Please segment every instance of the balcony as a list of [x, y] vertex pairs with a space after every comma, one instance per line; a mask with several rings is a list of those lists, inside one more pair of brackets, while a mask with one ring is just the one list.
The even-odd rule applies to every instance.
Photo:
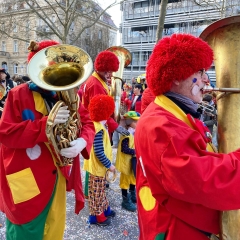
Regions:
[[0, 51], [0, 56], [3, 56], [10, 57], [10, 54], [9, 53], [4, 51]]
[[39, 35], [46, 35], [51, 34], [54, 32], [47, 26], [38, 26], [36, 29], [36, 33]]

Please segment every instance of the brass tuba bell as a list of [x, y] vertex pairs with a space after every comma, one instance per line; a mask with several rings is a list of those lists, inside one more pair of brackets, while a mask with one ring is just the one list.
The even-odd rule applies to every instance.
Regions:
[[[69, 147], [69, 143], [77, 138], [79, 134], [81, 124], [78, 112], [79, 100], [77, 93], [77, 87], [85, 82], [92, 72], [93, 68], [93, 63], [89, 55], [83, 50], [75, 46], [64, 44], [60, 44], [45, 48], [35, 54], [29, 62], [27, 71], [30, 78], [39, 88], [57, 92], [59, 100], [51, 110], [48, 116], [46, 131], [46, 134], [49, 140], [50, 147], [56, 159], [56, 163], [60, 166], [65, 166], [72, 163], [73, 159], [60, 156], [60, 150], [63, 148]], [[58, 124], [53, 127], [54, 120], [59, 107], [67, 105], [70, 112], [70, 116], [68, 120], [65, 124]]]
[[112, 95], [114, 99], [115, 105], [114, 117], [117, 122], [119, 122], [120, 115], [121, 99], [122, 79], [124, 68], [128, 66], [131, 62], [132, 59], [131, 54], [126, 48], [119, 46], [113, 46], [105, 50], [113, 52], [118, 58], [120, 63], [118, 71], [113, 73], [112, 81], [111, 86], [111, 95]]
[[[216, 74], [217, 89], [226, 92], [232, 92], [232, 94], [226, 94], [217, 100], [218, 118], [218, 139], [219, 151], [223, 153], [228, 153], [235, 150], [240, 147], [240, 139], [237, 133], [240, 131], [240, 123], [238, 120], [240, 117], [240, 112], [238, 108], [240, 100], [240, 94], [238, 94], [240, 86], [240, 69], [239, 65], [240, 61], [240, 57], [239, 53], [240, 47], [240, 16], [233, 16], [231, 17], [225, 18], [215, 22], [207, 27], [201, 34], [200, 37], [207, 42], [212, 48], [214, 52], [214, 59]], [[240, 236], [239, 232], [240, 226], [240, 210], [232, 210], [222, 212], [221, 227], [221, 234], [220, 239], [225, 240], [240, 240]], [[229, 91], [225, 90], [229, 89]]]

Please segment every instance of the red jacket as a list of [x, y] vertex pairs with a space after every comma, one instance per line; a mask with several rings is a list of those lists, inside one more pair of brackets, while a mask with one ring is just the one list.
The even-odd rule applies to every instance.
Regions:
[[[158, 236], [166, 234], [166, 240], [184, 240], [188, 239], [201, 240], [205, 240], [210, 239], [203, 232], [213, 233], [218, 234], [220, 230], [220, 211], [236, 209], [240, 209], [240, 193], [237, 191], [240, 180], [240, 149], [228, 154], [221, 154], [210, 152], [206, 150], [206, 143], [200, 133], [175, 116], [170, 112], [152, 102], [144, 112], [138, 122], [135, 134], [135, 148], [138, 161], [137, 166], [137, 192], [138, 218], [140, 230], [140, 240], [154, 240]], [[175, 105], [170, 99], [171, 105]]]
[[[8, 96], [0, 123], [0, 140], [1, 144], [0, 153], [0, 192], [1, 200], [0, 207], [10, 221], [16, 224], [23, 224], [30, 221], [40, 214], [47, 204], [52, 194], [56, 179], [56, 167], [53, 161], [52, 156], [45, 143], [49, 141], [46, 136], [46, 126], [47, 116], [44, 116], [40, 110], [36, 110], [32, 91], [30, 91], [27, 84], [22, 84], [9, 91]], [[12, 194], [6, 176], [13, 174], [19, 174], [27, 169], [30, 170], [40, 192], [35, 196], [15, 204], [13, 201]], [[84, 138], [87, 142], [87, 146], [82, 152], [84, 157], [88, 159], [95, 132], [93, 124], [89, 117], [88, 112], [84, 107], [80, 106], [79, 111], [81, 118], [82, 127], [80, 136]], [[77, 190], [81, 190], [81, 179], [78, 179], [73, 186], [73, 183], [68, 189], [72, 187]], [[72, 183], [72, 173], [80, 177], [80, 169], [78, 168], [75, 172], [71, 172], [71, 176], [67, 176], [68, 180]], [[17, 190], [21, 191], [21, 186], [17, 186]], [[16, 183], [20, 182], [18, 178]], [[23, 189], [27, 192], [29, 189]], [[63, 167], [62, 171], [66, 172]]]
[[[82, 103], [87, 110], [91, 99], [96, 95], [101, 94], [109, 95], [109, 90], [105, 89], [103, 85], [98, 79], [98, 78], [93, 75], [91, 75], [88, 79], [85, 84], [82, 85], [81, 90], [79, 93], [82, 94]], [[109, 132], [112, 132], [119, 126], [113, 118], [109, 118], [107, 122]], [[93, 73], [96, 74], [97, 76], [97, 73]], [[100, 78], [99, 75], [98, 77]]]
[[135, 97], [134, 93], [131, 97], [131, 99], [126, 99], [126, 101], [125, 101], [128, 107], [128, 111], [135, 111], [141, 114], [141, 103], [142, 95], [139, 95], [134, 105], [133, 106], [133, 102]]

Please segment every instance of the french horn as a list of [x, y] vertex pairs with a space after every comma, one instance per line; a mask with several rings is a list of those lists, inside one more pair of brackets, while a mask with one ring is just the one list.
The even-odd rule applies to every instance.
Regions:
[[[75, 46], [64, 44], [59, 44], [42, 49], [33, 56], [28, 65], [27, 71], [30, 78], [37, 86], [43, 89], [57, 92], [59, 100], [50, 111], [48, 117], [47, 121], [46, 134], [49, 140], [49, 145], [56, 159], [56, 163], [60, 166], [65, 166], [72, 163], [74, 159], [64, 157], [60, 155], [60, 151], [62, 148], [66, 148], [70, 146], [70, 142], [74, 140], [78, 137], [81, 126], [80, 116], [78, 114], [79, 98], [77, 94], [77, 87], [85, 82], [92, 72], [93, 68], [93, 63], [89, 55], [82, 49]], [[68, 106], [68, 110], [70, 110], [70, 116], [67, 122], [63, 124], [58, 124], [54, 126], [54, 120], [57, 112], [61, 106]]]
[[[217, 88], [211, 90], [229, 93], [230, 94], [225, 94], [220, 98], [217, 97], [218, 123], [218, 140], [219, 152], [224, 153], [228, 153], [237, 149], [240, 145], [240, 139], [238, 135], [240, 127], [240, 123], [238, 120], [240, 117], [240, 112], [238, 108], [240, 100], [240, 74], [239, 70], [240, 56], [239, 52], [240, 48], [240, 16], [233, 16], [231, 17], [225, 18], [215, 22], [207, 27], [201, 34], [200, 37], [207, 42], [212, 47], [215, 57], [214, 61], [216, 73], [216, 78]], [[222, 211], [221, 226], [222, 231], [220, 237], [221, 240], [240, 240], [240, 236], [239, 232], [240, 226], [240, 210]]]

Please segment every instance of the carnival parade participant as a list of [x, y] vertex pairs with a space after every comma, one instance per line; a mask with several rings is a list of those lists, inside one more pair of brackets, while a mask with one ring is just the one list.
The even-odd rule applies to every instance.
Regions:
[[[29, 84], [25, 83], [16, 87], [9, 92], [0, 123], [0, 140], [1, 144], [0, 153], [0, 208], [6, 215], [6, 240], [22, 239], [27, 240], [62, 240], [65, 226], [66, 210], [66, 186], [68, 191], [75, 189], [75, 212], [77, 215], [84, 205], [84, 200], [80, 172], [79, 154], [81, 153], [85, 158], [88, 158], [94, 137], [94, 126], [89, 117], [88, 111], [80, 104], [78, 111], [80, 115], [82, 127], [78, 138], [70, 143], [70, 147], [61, 150], [61, 155], [70, 158], [74, 158], [73, 164], [70, 172], [69, 166], [63, 167], [59, 167], [53, 154], [46, 135], [46, 131], [49, 109], [51, 109], [58, 100], [56, 93], [39, 88], [34, 82]], [[28, 60], [40, 50], [46, 47], [59, 44], [57, 41], [46, 40], [35, 44], [28, 56]], [[68, 120], [69, 110], [65, 107], [60, 107], [52, 124], [64, 123]]]
[[[96, 58], [94, 64], [95, 71], [93, 73], [86, 82], [86, 83], [81, 86], [79, 90], [79, 95], [82, 96], [82, 102], [86, 109], [88, 109], [91, 99], [95, 96], [99, 94], [110, 95], [110, 89], [107, 83], [109, 79], [111, 79], [113, 72], [118, 71], [119, 65], [119, 61], [116, 55], [109, 51], [106, 50], [99, 53]], [[108, 130], [111, 135], [115, 130], [122, 135], [129, 135], [129, 132], [115, 121], [112, 115], [107, 121]], [[86, 199], [88, 195], [88, 171], [85, 178], [85, 190], [84, 192]]]
[[128, 110], [131, 111], [135, 111], [141, 113], [141, 101], [142, 97], [143, 89], [141, 84], [136, 84], [134, 85], [133, 94], [125, 101], [128, 106]]
[[[110, 95], [110, 89], [107, 84], [107, 82], [112, 76], [113, 72], [117, 71], [119, 67], [119, 61], [116, 55], [113, 53], [109, 51], [106, 50], [99, 53], [96, 58], [94, 64], [95, 71], [89, 78], [86, 82], [86, 83], [81, 86], [82, 92], [82, 101], [86, 109], [88, 109], [89, 104], [92, 98], [96, 95], [101, 94]], [[128, 131], [121, 126], [118, 125], [115, 120], [111, 117], [107, 120], [107, 123], [109, 132], [113, 132], [115, 130], [121, 134], [124, 135], [129, 135]]]
[[[9, 90], [10, 90], [14, 87], [14, 83], [13, 82], [10, 78], [10, 76], [8, 72], [3, 68], [1, 68], [0, 71], [0, 84], [5, 90], [3, 94], [4, 95], [0, 97], [0, 108], [4, 108], [4, 107], [7, 97]], [[0, 111], [0, 118], [2, 114], [2, 111]]]
[[132, 212], [136, 211], [136, 205], [135, 207], [136, 199], [136, 193], [135, 189], [136, 181], [136, 155], [134, 145], [134, 134], [137, 122], [139, 120], [140, 114], [134, 111], [129, 111], [123, 115], [123, 123], [130, 133], [130, 136], [121, 136], [119, 141], [116, 158], [116, 168], [120, 173], [120, 186], [123, 200], [121, 205], [125, 209]]
[[89, 160], [84, 160], [84, 170], [89, 171], [88, 203], [90, 216], [89, 217], [89, 224], [96, 224], [101, 226], [105, 226], [109, 225], [112, 221], [107, 217], [114, 217], [115, 213], [110, 207], [109, 203], [106, 196], [105, 185], [105, 177], [107, 169], [112, 172], [115, 172], [115, 167], [112, 163], [112, 150], [108, 132], [106, 125], [107, 120], [111, 116], [114, 111], [115, 106], [113, 98], [110, 96], [105, 95], [97, 95], [91, 99], [89, 106], [90, 117], [94, 123], [96, 133], [91, 151]]
[[203, 77], [204, 69], [208, 69], [211, 65], [213, 60], [213, 52], [209, 45], [199, 38], [186, 34], [174, 34], [169, 37], [165, 37], [156, 44], [147, 65], [147, 74], [148, 86], [157, 98], [146, 109], [138, 122], [135, 134], [135, 146], [137, 158], [137, 196], [138, 216], [140, 231], [140, 240], [164, 239], [169, 240], [184, 240], [188, 239], [201, 240], [207, 240], [214, 234], [220, 234], [220, 211], [226, 211], [240, 208], [240, 196], [237, 190], [240, 180], [240, 149], [227, 154], [213, 152], [209, 131], [199, 119], [198, 105], [202, 100], [204, 87], [206, 83]]

